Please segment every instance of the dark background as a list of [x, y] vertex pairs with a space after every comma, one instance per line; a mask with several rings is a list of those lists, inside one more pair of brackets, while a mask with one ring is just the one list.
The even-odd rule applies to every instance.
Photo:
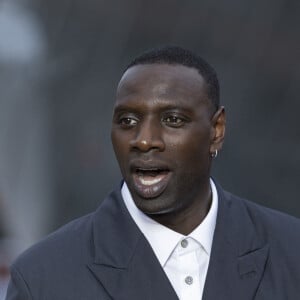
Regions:
[[299, 38], [300, 34], [299, 1], [265, 0], [243, 1], [231, 0], [169, 1], [33, 0], [0, 0], [0, 157], [1, 169], [2, 218], [6, 234], [21, 239], [23, 248], [70, 220], [95, 209], [102, 199], [121, 179], [110, 142], [110, 126], [116, 86], [127, 63], [136, 55], [148, 48], [165, 44], [175, 44], [193, 50], [208, 60], [217, 70], [221, 86], [221, 101], [227, 111], [227, 128], [225, 145], [214, 164], [213, 174], [225, 189], [256, 202], [300, 217], [300, 206], [298, 195], [300, 181], [299, 74]]

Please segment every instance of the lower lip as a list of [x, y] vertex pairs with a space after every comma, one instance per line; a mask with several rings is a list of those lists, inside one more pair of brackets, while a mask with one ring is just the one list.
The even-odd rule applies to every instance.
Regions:
[[134, 187], [137, 193], [138, 194], [142, 197], [148, 199], [154, 198], [160, 196], [166, 188], [169, 182], [169, 180], [171, 176], [171, 172], [164, 172], [156, 176], [143, 176], [139, 174], [133, 174], [133, 181]]

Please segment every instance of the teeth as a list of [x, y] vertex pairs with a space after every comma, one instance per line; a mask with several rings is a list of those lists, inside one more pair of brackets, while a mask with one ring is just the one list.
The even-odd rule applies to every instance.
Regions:
[[144, 178], [140, 177], [140, 180], [142, 184], [148, 186], [153, 185], [161, 181], [162, 179], [162, 177], [152, 178], [151, 179], [149, 178], [145, 179], [147, 178]]

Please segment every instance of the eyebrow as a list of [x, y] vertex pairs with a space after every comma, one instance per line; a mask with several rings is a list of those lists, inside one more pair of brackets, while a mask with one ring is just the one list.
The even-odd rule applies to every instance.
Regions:
[[[176, 105], [168, 103], [169, 104], [163, 104], [158, 106], [157, 109], [157, 110], [170, 111], [178, 111], [189, 112], [193, 112], [194, 108], [194, 107], [183, 106], [181, 105]], [[117, 104], [114, 109], [114, 113], [118, 113], [128, 111], [139, 113], [140, 111], [140, 110], [136, 104], [134, 106], [136, 107], [134, 107], [129, 104]]]
[[115, 107], [113, 111], [114, 114], [119, 113], [131, 111], [130, 112], [138, 113], [139, 110], [135, 108], [131, 107], [127, 105], [119, 105], [115, 106]]

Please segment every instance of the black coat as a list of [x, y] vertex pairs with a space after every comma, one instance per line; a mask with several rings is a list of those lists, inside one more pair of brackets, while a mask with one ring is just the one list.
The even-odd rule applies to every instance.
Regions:
[[[19, 257], [13, 265], [11, 281], [8, 289], [7, 300], [104, 300], [108, 299], [127, 300], [165, 300], [178, 299], [174, 291], [149, 244], [132, 219], [121, 197], [120, 187], [109, 195], [94, 213], [71, 222], [32, 247]], [[209, 266], [203, 296], [204, 300], [300, 300], [300, 220], [290, 216], [265, 208], [232, 195], [224, 191], [217, 185], [219, 204], [217, 220]]]

